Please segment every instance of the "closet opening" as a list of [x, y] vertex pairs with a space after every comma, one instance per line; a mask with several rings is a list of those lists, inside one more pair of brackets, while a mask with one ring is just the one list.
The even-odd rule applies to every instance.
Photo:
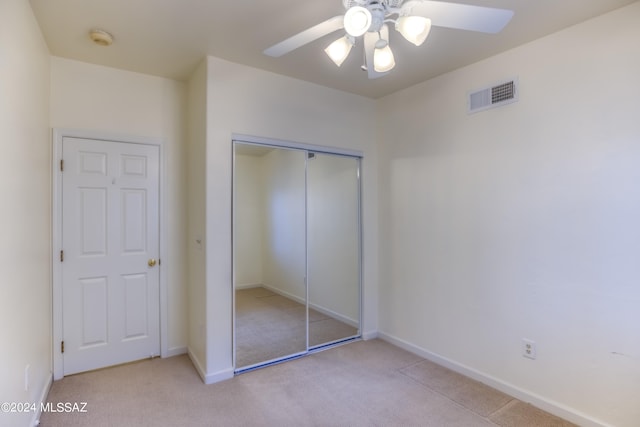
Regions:
[[297, 144], [235, 139], [233, 145], [233, 308], [234, 369], [236, 374], [303, 356], [311, 352], [358, 339], [361, 335], [361, 279], [362, 273], [360, 156]]

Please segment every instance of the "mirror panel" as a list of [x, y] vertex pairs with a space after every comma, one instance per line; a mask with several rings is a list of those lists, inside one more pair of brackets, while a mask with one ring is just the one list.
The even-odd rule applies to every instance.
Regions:
[[235, 367], [239, 369], [306, 352], [307, 348], [305, 274], [306, 270], [305, 211], [305, 151], [234, 142], [234, 221], [233, 225], [234, 245], [235, 337]]
[[320, 153], [309, 153], [307, 163], [307, 227], [309, 322], [309, 348], [317, 347], [360, 335], [360, 259], [359, 162], [358, 158]]

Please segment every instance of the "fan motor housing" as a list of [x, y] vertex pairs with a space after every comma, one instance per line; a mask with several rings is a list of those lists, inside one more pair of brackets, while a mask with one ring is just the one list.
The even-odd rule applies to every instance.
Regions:
[[371, 25], [368, 31], [371, 32], [378, 32], [381, 28], [384, 23], [385, 15], [386, 15], [386, 11], [382, 5], [378, 3], [372, 3], [367, 7], [372, 14], [372, 20]]

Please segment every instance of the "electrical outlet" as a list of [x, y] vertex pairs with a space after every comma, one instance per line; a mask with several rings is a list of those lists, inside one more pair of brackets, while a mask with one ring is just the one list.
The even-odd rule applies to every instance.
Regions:
[[535, 360], [537, 356], [536, 344], [534, 341], [527, 339], [522, 338], [522, 355], [523, 357]]

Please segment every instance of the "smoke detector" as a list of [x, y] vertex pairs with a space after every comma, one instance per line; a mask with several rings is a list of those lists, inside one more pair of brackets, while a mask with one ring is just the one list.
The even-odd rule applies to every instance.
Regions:
[[97, 29], [92, 29], [89, 33], [91, 40], [95, 43], [101, 46], [110, 46], [113, 42], [113, 36], [109, 33], [103, 30]]

